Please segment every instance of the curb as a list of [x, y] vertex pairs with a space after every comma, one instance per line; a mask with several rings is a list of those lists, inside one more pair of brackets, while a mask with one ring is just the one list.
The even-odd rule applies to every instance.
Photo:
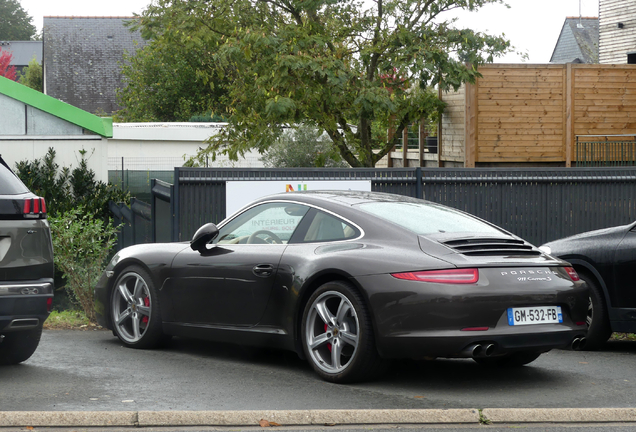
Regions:
[[0, 412], [0, 427], [78, 427], [129, 426], [141, 427], [180, 426], [257, 426], [264, 420], [266, 426], [337, 425], [406, 424], [478, 424], [482, 422], [491, 423], [587, 423], [636, 422], [636, 408], [569, 408], [547, 409], [512, 409], [491, 408], [482, 410], [476, 409], [463, 409], [347, 410], [264, 410], [242, 411], [122, 411], [118, 412], [100, 411], [70, 411], [62, 412], [26, 411]]

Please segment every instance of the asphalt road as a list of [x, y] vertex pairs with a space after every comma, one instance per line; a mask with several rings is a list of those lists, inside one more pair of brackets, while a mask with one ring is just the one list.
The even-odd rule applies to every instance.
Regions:
[[[632, 432], [636, 430], [636, 426], [629, 424], [624, 424], [610, 423], [612, 424], [594, 425], [583, 424], [567, 425], [544, 424], [538, 425], [490, 425], [468, 426], [446, 425], [426, 425], [396, 426], [384, 425], [372, 426], [368, 425], [362, 426], [308, 427], [278, 427], [271, 430], [278, 432], [409, 432], [423, 431], [430, 432], [436, 431], [445, 432], [583, 432]], [[176, 428], [172, 427], [132, 428], [76, 428], [34, 428], [31, 432], [162, 432], [263, 432], [263, 428], [257, 427], [235, 427], [182, 427]], [[13, 429], [3, 429], [3, 432], [24, 432], [24, 428], [17, 428]]]
[[292, 353], [238, 347], [230, 345], [175, 338], [165, 349], [146, 351], [124, 348], [108, 331], [45, 331], [39, 348], [31, 359], [20, 365], [0, 368], [0, 411], [159, 411], [182, 410], [265, 410], [348, 409], [516, 408], [627, 408], [636, 406], [636, 342], [611, 342], [602, 352], [551, 351], [527, 367], [505, 370], [483, 368], [470, 360], [396, 361], [390, 371], [381, 381], [351, 385], [336, 385], [320, 381], [307, 364]]

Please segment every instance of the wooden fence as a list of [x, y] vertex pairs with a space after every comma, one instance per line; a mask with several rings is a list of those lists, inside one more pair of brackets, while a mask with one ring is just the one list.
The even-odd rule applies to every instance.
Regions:
[[448, 104], [442, 123], [443, 132], [440, 147], [440, 161], [456, 161], [463, 159], [465, 167], [507, 165], [551, 165], [571, 167], [576, 165], [575, 137], [585, 135], [636, 135], [636, 65], [601, 65], [567, 64], [529, 65], [496, 64], [480, 67], [482, 76], [474, 85], [467, 85], [457, 93], [446, 93], [441, 96]]

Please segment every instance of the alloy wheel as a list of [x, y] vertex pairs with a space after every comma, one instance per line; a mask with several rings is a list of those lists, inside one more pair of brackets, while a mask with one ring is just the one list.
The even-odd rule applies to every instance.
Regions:
[[118, 335], [127, 343], [135, 343], [140, 341], [148, 328], [148, 324], [151, 318], [151, 300], [150, 291], [147, 284], [141, 276], [133, 271], [120, 277], [114, 289], [112, 300], [112, 312], [113, 324]]
[[305, 341], [309, 355], [316, 366], [325, 372], [331, 374], [338, 374], [348, 367], [358, 348], [359, 342], [359, 326], [358, 317], [352, 303], [344, 294], [334, 291], [327, 291], [315, 299], [306, 318], [305, 335]]

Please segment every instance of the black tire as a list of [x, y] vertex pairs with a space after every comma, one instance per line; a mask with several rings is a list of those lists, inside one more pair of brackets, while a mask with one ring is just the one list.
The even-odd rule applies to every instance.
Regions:
[[[301, 336], [304, 354], [317, 374], [324, 380], [335, 383], [348, 383], [368, 380], [376, 378], [384, 372], [388, 362], [380, 357], [377, 351], [370, 315], [361, 295], [347, 282], [335, 281], [324, 284], [312, 294], [307, 303], [302, 317]], [[323, 318], [324, 314], [328, 315], [327, 322]]]
[[110, 303], [110, 316], [114, 333], [126, 347], [145, 349], [158, 347], [168, 338], [163, 334], [158, 293], [150, 276], [144, 269], [138, 266], [131, 266], [123, 270], [118, 276], [112, 289]]
[[497, 357], [482, 357], [472, 359], [476, 362], [481, 365], [489, 367], [520, 367], [528, 364], [536, 360], [542, 353], [533, 351], [521, 351]]
[[30, 358], [37, 348], [38, 347], [42, 332], [42, 327], [31, 330], [26, 330], [6, 333], [4, 338], [0, 344], [0, 365], [12, 365], [20, 363]]
[[590, 292], [588, 310], [588, 314], [586, 319], [588, 326], [588, 332], [585, 343], [582, 349], [587, 350], [596, 350], [602, 347], [612, 334], [611, 328], [608, 315], [607, 303], [604, 295], [600, 287], [595, 278], [584, 272], [580, 272], [579, 277], [588, 285]]

